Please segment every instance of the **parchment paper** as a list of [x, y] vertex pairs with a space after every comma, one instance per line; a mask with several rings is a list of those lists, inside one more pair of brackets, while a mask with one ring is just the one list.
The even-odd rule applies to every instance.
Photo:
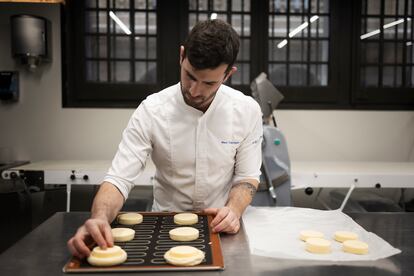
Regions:
[[[246, 232], [248, 236], [251, 254], [270, 257], [288, 259], [299, 259], [333, 261], [357, 261], [368, 260], [372, 261], [384, 258], [400, 253], [399, 249], [393, 247], [384, 240], [375, 234], [367, 231], [358, 224], [350, 217], [338, 210], [328, 211], [304, 208], [288, 207], [248, 207], [243, 216], [243, 220]], [[305, 251], [305, 243], [298, 238], [301, 230], [315, 230], [324, 233], [326, 239], [330, 240], [332, 244], [332, 252], [328, 254], [316, 254]], [[335, 231], [350, 231], [358, 234], [360, 240], [366, 242], [369, 247], [369, 253], [365, 255], [359, 255], [342, 252], [342, 243], [335, 241], [333, 237]]]

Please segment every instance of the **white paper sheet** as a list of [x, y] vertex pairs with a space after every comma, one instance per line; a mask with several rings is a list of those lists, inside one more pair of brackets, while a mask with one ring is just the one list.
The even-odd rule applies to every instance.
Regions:
[[[288, 207], [248, 207], [243, 216], [243, 220], [248, 238], [251, 253], [255, 255], [287, 259], [299, 259], [333, 261], [357, 261], [368, 260], [372, 261], [384, 258], [400, 253], [401, 251], [393, 247], [384, 240], [372, 232], [368, 232], [347, 215], [338, 210], [328, 211], [304, 208]], [[328, 254], [316, 254], [305, 251], [305, 243], [298, 238], [301, 230], [316, 230], [324, 233], [326, 239], [332, 241], [332, 252]], [[335, 241], [333, 238], [335, 231], [351, 231], [357, 233], [360, 240], [366, 242], [369, 246], [369, 253], [365, 255], [358, 255], [343, 252], [341, 243]]]

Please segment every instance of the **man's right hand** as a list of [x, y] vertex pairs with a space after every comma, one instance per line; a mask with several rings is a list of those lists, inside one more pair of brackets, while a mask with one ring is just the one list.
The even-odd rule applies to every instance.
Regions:
[[102, 248], [105, 249], [113, 246], [113, 239], [110, 225], [106, 219], [96, 218], [91, 218], [86, 221], [81, 227], [79, 227], [76, 233], [67, 243], [68, 248], [73, 255], [81, 259], [89, 256], [91, 251], [88, 247], [88, 245], [90, 246], [92, 242], [96, 242], [97, 245]]

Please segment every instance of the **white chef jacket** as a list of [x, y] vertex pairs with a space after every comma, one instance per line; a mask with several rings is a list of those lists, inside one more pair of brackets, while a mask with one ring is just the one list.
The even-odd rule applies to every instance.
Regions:
[[177, 211], [200, 210], [209, 207], [219, 208], [225, 206], [232, 185], [243, 179], [249, 178], [259, 180], [261, 163], [262, 115], [259, 105], [250, 97], [225, 85], [221, 85], [213, 101], [205, 113], [185, 104], [179, 83], [146, 98], [139, 106], [133, 114], [123, 134], [121, 143], [104, 180], [110, 182], [118, 188], [126, 200], [134, 182], [145, 167], [146, 160], [150, 155], [155, 165], [156, 171], [153, 183], [154, 195], [153, 211]]

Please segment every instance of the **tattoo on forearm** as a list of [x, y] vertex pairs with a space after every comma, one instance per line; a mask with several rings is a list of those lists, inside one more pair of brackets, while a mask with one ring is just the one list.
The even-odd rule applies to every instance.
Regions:
[[250, 197], [251, 195], [252, 199], [255, 194], [257, 190], [257, 188], [252, 184], [248, 182], [242, 182], [235, 184], [233, 187], [233, 188], [240, 187], [249, 191], [250, 193]]

